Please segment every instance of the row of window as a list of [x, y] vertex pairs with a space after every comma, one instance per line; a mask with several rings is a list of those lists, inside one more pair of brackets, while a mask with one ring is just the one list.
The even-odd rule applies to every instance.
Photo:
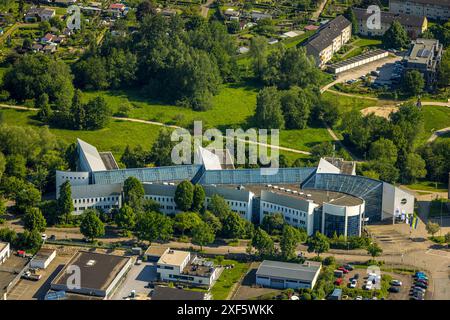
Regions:
[[[247, 203], [243, 202], [227, 200], [225, 200], [229, 206], [240, 207], [245, 207], [243, 208], [247, 207]], [[206, 202], [210, 204], [211, 198], [206, 198]]]
[[108, 205], [98, 206], [90, 205], [92, 206], [82, 207], [74, 207], [74, 212], [83, 211], [87, 209], [93, 209], [104, 210], [108, 210], [112, 208], [118, 208], [118, 205]]
[[145, 196], [146, 199], [150, 199], [160, 203], [162, 202], [175, 203], [174, 199], [173, 197], [169, 197], [153, 196]]
[[84, 180], [87, 178], [84, 176], [80, 177], [68, 176], [62, 176], [62, 179], [69, 180]]
[[74, 199], [73, 202], [75, 204], [79, 204], [84, 203], [82, 204], [89, 203], [103, 202], [107, 201], [109, 202], [112, 201], [117, 201], [119, 200], [119, 196], [113, 196], [111, 197], [106, 197], [92, 198]]
[[263, 209], [264, 208], [275, 210], [281, 213], [287, 213], [293, 215], [294, 215], [305, 218], [306, 216], [306, 212], [301, 211], [285, 207], [269, 203], [265, 202], [262, 202]]

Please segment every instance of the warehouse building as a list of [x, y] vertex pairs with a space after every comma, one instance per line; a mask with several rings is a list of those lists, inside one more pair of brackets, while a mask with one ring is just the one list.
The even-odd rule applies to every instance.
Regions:
[[[71, 259], [63, 269], [62, 269], [51, 283], [51, 289], [54, 291], [61, 291], [88, 296], [100, 297], [107, 300], [112, 294], [121, 280], [132, 266], [132, 259], [129, 257], [91, 252], [83, 251], [78, 251]], [[76, 277], [78, 270], [79, 272], [78, 284]]]
[[10, 255], [10, 247], [9, 243], [1, 242], [0, 243], [0, 265], [3, 264]]
[[388, 57], [389, 53], [385, 50], [377, 49], [342, 61], [331, 65], [328, 67], [328, 71], [332, 73], [336, 74], [353, 69], [378, 60]]
[[268, 287], [278, 289], [285, 289], [290, 288], [295, 290], [300, 289], [313, 289], [320, 273], [321, 267], [321, 262], [306, 261], [304, 264], [291, 263], [276, 261], [264, 260], [260, 265], [256, 273], [256, 284], [264, 287]]
[[32, 259], [30, 263], [30, 268], [46, 269], [56, 256], [56, 250], [52, 249], [49, 249], [41, 248]]

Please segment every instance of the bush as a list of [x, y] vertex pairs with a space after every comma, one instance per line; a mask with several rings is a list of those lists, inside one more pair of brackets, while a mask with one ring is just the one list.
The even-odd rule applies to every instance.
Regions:
[[334, 256], [328, 256], [330, 257], [326, 257], [323, 261], [323, 264], [327, 266], [334, 265], [336, 264], [336, 260]]

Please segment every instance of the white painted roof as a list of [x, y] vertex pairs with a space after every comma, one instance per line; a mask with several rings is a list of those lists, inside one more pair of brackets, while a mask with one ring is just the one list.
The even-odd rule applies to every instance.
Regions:
[[206, 170], [222, 170], [222, 168], [219, 156], [216, 155], [212, 152], [204, 148], [200, 147], [199, 146], [198, 151], [200, 155], [200, 158]]
[[80, 151], [83, 153], [86, 160], [92, 172], [95, 171], [106, 171], [107, 169], [96, 147], [93, 146], [85, 142], [80, 139], [76, 139], [79, 146]]
[[335, 166], [323, 158], [321, 158], [318, 165], [317, 169], [317, 173], [335, 173], [339, 174], [340, 173], [340, 169]]

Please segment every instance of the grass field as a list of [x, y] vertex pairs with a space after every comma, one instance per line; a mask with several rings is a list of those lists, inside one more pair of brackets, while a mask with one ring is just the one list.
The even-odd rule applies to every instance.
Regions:
[[418, 182], [414, 184], [406, 185], [409, 189], [416, 190], [421, 190], [435, 192], [446, 192], [448, 191], [447, 187], [444, 183], [428, 181], [422, 180], [424, 181], [418, 181]]
[[450, 127], [450, 108], [443, 106], [424, 106], [422, 110], [424, 115], [424, 129], [423, 133], [420, 137], [419, 142], [423, 143], [431, 136], [434, 131], [445, 128]]
[[337, 94], [332, 92], [327, 91], [322, 94], [323, 99], [331, 103], [335, 104], [337, 103], [339, 107], [339, 110], [343, 113], [356, 109], [357, 110], [361, 110], [368, 107], [374, 106], [378, 103], [374, 100], [356, 97], [351, 97]]
[[[118, 161], [126, 145], [134, 146], [140, 144], [146, 149], [150, 149], [158, 134], [161, 127], [159, 126], [144, 124], [127, 122], [116, 120], [112, 120], [106, 128], [94, 131], [79, 131], [51, 128], [50, 131], [56, 135], [60, 140], [69, 143], [75, 142], [77, 137], [96, 146], [101, 151], [112, 151]], [[27, 125], [37, 127], [42, 126], [42, 122], [32, 119], [36, 112], [28, 111], [22, 111], [7, 109], [0, 109], [3, 115], [4, 120], [7, 124], [23, 126]]]
[[222, 265], [234, 265], [234, 268], [230, 269], [224, 269], [219, 278], [211, 289], [211, 293], [214, 300], [225, 300], [228, 296], [235, 283], [239, 281], [239, 280], [247, 271], [249, 267], [249, 263], [244, 263], [238, 262], [234, 260], [223, 260]]

